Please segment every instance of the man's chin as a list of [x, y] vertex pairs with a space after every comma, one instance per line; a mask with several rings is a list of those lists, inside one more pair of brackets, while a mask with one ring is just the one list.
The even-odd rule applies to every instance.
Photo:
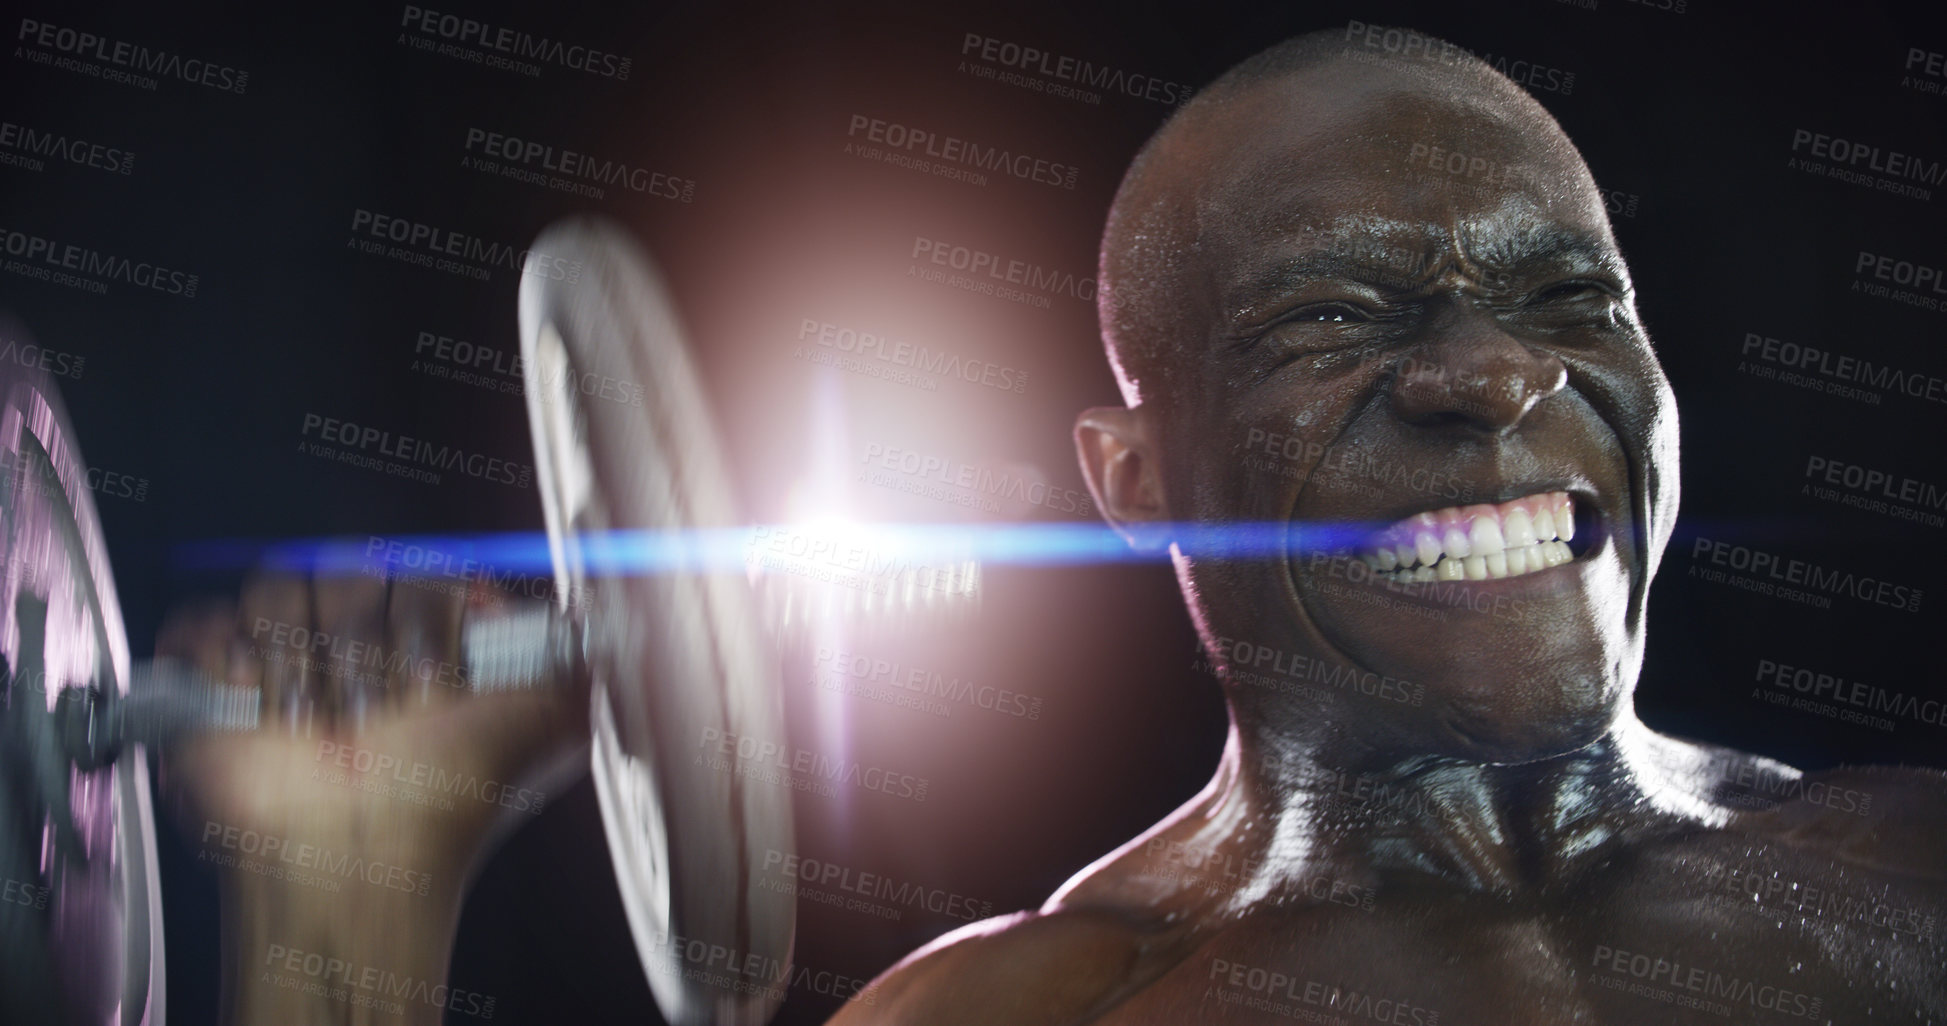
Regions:
[[1628, 583], [1610, 549], [1589, 562], [1563, 565], [1522, 578], [1398, 588], [1333, 578], [1329, 572], [1308, 574], [1296, 580], [1301, 605], [1324, 642], [1351, 663], [1423, 689], [1424, 703], [1408, 736], [1396, 739], [1409, 748], [1479, 763], [1518, 764], [1564, 756], [1592, 744], [1607, 732], [1630, 689], [1617, 672], [1628, 664], [1630, 638], [1617, 613], [1628, 601]]

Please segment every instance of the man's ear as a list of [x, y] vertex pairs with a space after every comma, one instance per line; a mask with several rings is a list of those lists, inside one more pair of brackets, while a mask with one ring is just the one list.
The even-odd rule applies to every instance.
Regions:
[[1168, 544], [1166, 526], [1170, 520], [1150, 420], [1147, 411], [1122, 407], [1094, 407], [1081, 413], [1073, 430], [1080, 463], [1089, 488], [1106, 521], [1134, 547], [1144, 551], [1159, 550]]

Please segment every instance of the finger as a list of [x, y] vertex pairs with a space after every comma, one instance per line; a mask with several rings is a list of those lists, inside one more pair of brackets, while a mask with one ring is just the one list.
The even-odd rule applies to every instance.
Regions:
[[386, 645], [387, 585], [385, 579], [363, 576], [344, 576], [311, 579], [313, 618], [322, 641], [312, 645], [322, 708], [329, 710], [331, 723], [361, 731], [373, 716], [382, 713], [386, 706], [386, 664], [391, 654]]
[[467, 696], [467, 680], [460, 646], [466, 591], [447, 582], [424, 578], [402, 577], [394, 580], [387, 614], [388, 648], [405, 656], [391, 676], [391, 686], [404, 705], [416, 708]]
[[212, 598], [189, 603], [170, 611], [156, 635], [155, 652], [157, 657], [182, 661], [213, 680], [229, 680], [229, 665], [232, 643], [236, 635], [238, 614], [235, 601]]
[[316, 684], [307, 653], [315, 631], [312, 620], [309, 581], [287, 573], [264, 573], [248, 578], [242, 590], [237, 635], [248, 647], [241, 662], [246, 665], [232, 670], [232, 677], [255, 678], [261, 685], [263, 694], [262, 721], [265, 725], [276, 724], [289, 731], [311, 734], [317, 705]]

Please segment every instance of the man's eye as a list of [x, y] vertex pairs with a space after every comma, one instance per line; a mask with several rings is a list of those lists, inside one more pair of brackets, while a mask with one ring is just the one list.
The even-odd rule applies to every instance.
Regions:
[[1263, 349], [1274, 357], [1268, 368], [1275, 371], [1294, 360], [1371, 343], [1374, 330], [1398, 318], [1397, 313], [1385, 307], [1376, 309], [1366, 304], [1343, 300], [1327, 300], [1308, 303], [1294, 308], [1251, 336], [1237, 339], [1237, 351], [1249, 353]]
[[1372, 319], [1366, 312], [1352, 305], [1334, 302], [1309, 305], [1295, 311], [1285, 319], [1285, 323], [1356, 323], [1368, 321]]
[[1599, 298], [1608, 298], [1611, 292], [1598, 283], [1584, 280], [1575, 280], [1548, 285], [1532, 295], [1528, 301], [1529, 305]]

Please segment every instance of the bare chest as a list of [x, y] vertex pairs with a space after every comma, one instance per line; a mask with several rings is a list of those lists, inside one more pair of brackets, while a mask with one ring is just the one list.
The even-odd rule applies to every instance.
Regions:
[[1172, 1022], [1389, 1024], [1399, 1026], [1610, 1024], [1947, 1022], [1947, 966], [1941, 947], [1947, 913], [1933, 896], [1816, 860], [1760, 851], [1673, 851], [1517, 901], [1447, 890], [1424, 881], [1381, 884], [1369, 905], [1326, 904], [1259, 908], [1214, 931], [1195, 950], [1095, 1021], [1106, 1024]]

